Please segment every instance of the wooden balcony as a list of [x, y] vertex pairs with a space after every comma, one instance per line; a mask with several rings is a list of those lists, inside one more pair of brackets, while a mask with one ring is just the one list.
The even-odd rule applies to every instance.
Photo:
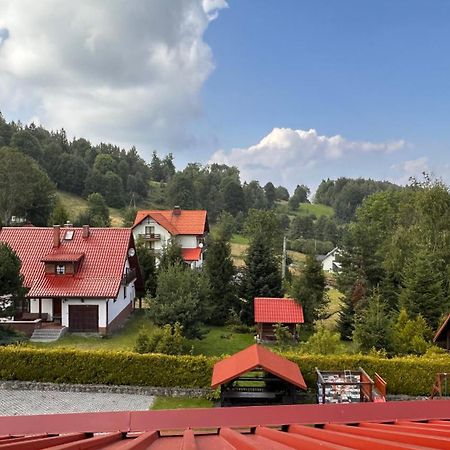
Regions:
[[130, 283], [136, 279], [136, 269], [128, 269], [126, 273], [126, 274], [123, 275], [122, 280], [122, 284], [125, 285], [126, 285]]
[[139, 234], [139, 237], [143, 238], [146, 241], [158, 241], [161, 239], [161, 235], [159, 234]]

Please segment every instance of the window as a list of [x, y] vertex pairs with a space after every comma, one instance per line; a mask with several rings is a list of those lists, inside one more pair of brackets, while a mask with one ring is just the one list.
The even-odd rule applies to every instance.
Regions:
[[74, 231], [75, 230], [67, 230], [65, 233], [64, 239], [67, 240], [71, 240], [73, 239]]
[[150, 235], [154, 235], [155, 233], [155, 227], [153, 226], [145, 226], [145, 235], [149, 236]]
[[56, 274], [61, 275], [61, 274], [65, 274], [65, 265], [59, 264], [57, 265], [56, 266]]

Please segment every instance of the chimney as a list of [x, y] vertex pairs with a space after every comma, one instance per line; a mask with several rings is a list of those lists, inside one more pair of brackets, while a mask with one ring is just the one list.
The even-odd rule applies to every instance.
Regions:
[[89, 237], [90, 233], [90, 229], [89, 225], [83, 225], [83, 230], [82, 235], [83, 239], [87, 239]]
[[53, 247], [55, 248], [59, 247], [60, 243], [60, 226], [58, 225], [54, 225], [53, 228]]
[[178, 206], [174, 206], [173, 211], [173, 215], [179, 216], [180, 214], [181, 216], [181, 210], [180, 206], [176, 205]]
[[67, 228], [72, 228], [73, 226], [73, 224], [68, 220], [65, 224], [64, 226]]

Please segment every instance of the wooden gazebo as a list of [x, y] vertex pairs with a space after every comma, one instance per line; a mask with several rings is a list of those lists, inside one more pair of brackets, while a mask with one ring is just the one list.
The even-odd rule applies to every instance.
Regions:
[[257, 332], [257, 337], [259, 341], [266, 341], [270, 342], [275, 340], [274, 325], [278, 323], [288, 327], [291, 334], [296, 338], [296, 329], [297, 325], [304, 323], [304, 318], [302, 306], [295, 300], [291, 298], [276, 298], [258, 297], [254, 299], [254, 307], [255, 321]]
[[296, 404], [298, 391], [308, 389], [298, 365], [274, 353], [261, 345], [255, 344], [215, 364], [212, 377], [211, 388], [221, 387], [221, 406], [256, 405], [279, 404]]
[[433, 342], [434, 342], [441, 347], [449, 351], [450, 351], [450, 314], [449, 314], [446, 319], [436, 333], [434, 337]]

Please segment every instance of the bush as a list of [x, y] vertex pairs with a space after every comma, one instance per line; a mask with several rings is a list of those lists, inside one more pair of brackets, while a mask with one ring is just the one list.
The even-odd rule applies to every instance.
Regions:
[[187, 341], [182, 334], [182, 327], [177, 321], [174, 326], [167, 324], [162, 329], [160, 328], [155, 329], [150, 335], [144, 329], [139, 332], [134, 349], [137, 352], [142, 354], [147, 353], [161, 353], [171, 355], [180, 355], [188, 353], [189, 349]]
[[330, 354], [334, 354], [343, 353], [344, 347], [340, 339], [339, 333], [329, 330], [322, 326], [305, 342], [306, 343], [301, 344], [301, 348], [305, 353], [326, 355]]

